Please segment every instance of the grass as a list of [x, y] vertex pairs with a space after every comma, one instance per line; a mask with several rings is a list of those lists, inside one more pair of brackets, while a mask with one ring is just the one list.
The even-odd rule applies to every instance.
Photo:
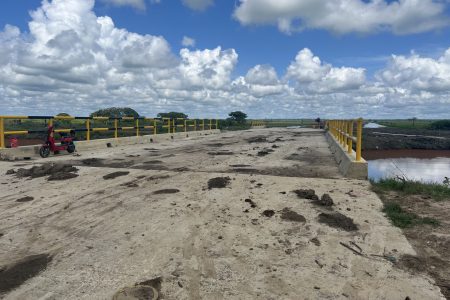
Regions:
[[441, 225], [439, 221], [435, 219], [427, 217], [422, 218], [415, 214], [407, 212], [402, 209], [399, 204], [391, 202], [384, 204], [383, 211], [395, 226], [402, 228], [406, 228], [411, 227], [417, 225], [423, 225], [425, 224], [435, 226]]
[[445, 200], [450, 200], [450, 186], [442, 184], [436, 183], [424, 183], [416, 181], [403, 180], [395, 179], [382, 179], [376, 182], [372, 181], [372, 186], [374, 191], [378, 193], [382, 193], [386, 191], [396, 191], [401, 193], [405, 195], [417, 195], [428, 196], [438, 201]]
[[412, 120], [404, 119], [399, 119], [397, 120], [375, 120], [375, 122], [381, 125], [387, 126], [390, 127], [406, 129], [430, 129], [430, 127], [431, 123], [436, 120], [416, 120], [413, 122]]

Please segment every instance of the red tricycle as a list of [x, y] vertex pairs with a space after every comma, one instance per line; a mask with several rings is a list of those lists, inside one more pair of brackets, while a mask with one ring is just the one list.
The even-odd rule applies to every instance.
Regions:
[[67, 152], [72, 153], [75, 151], [74, 136], [75, 131], [71, 131], [70, 136], [66, 136], [61, 133], [61, 138], [59, 146], [55, 142], [54, 134], [55, 132], [53, 126], [49, 126], [47, 132], [46, 142], [40, 147], [39, 153], [42, 158], [45, 158], [49, 156], [50, 152], [57, 154], [61, 151], [67, 150]]

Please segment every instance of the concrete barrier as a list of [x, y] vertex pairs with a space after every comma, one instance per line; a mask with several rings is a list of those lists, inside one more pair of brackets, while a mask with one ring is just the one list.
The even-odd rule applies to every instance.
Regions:
[[367, 162], [363, 159], [357, 163], [356, 159], [356, 155], [354, 151], [350, 154], [341, 146], [329, 132], [326, 133], [326, 138], [330, 146], [332, 152], [339, 167], [340, 172], [346, 177], [355, 179], [368, 180], [368, 166]]
[[[126, 137], [102, 139], [98, 139], [87, 141], [75, 141], [77, 152], [89, 150], [101, 149], [111, 147], [115, 147], [127, 145], [148, 144], [156, 142], [167, 141], [189, 137], [201, 136], [221, 133], [217, 128], [212, 130], [198, 131], [171, 133], [172, 134], [167, 133], [163, 134]], [[41, 145], [34, 145], [32, 146], [24, 146], [16, 148], [10, 148], [0, 149], [0, 160], [18, 160], [30, 157], [39, 157], [39, 149]]]

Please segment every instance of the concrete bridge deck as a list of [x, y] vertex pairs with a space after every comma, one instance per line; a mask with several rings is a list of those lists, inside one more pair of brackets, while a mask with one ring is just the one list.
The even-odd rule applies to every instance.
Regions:
[[[38, 274], [29, 274], [30, 279], [11, 290], [3, 289], [0, 279], [0, 293], [7, 299], [111, 299], [114, 293], [124, 287], [145, 281], [160, 291], [160, 299], [406, 299], [442, 299], [439, 289], [426, 275], [408, 274], [395, 266], [404, 254], [414, 254], [414, 250], [398, 228], [392, 227], [381, 212], [382, 202], [370, 191], [369, 182], [344, 178], [339, 171], [321, 130], [260, 129], [241, 132], [233, 132], [143, 145], [127, 146], [82, 153], [78, 156], [65, 156], [16, 162], [0, 162], [0, 175], [11, 169], [27, 168], [47, 162], [68, 163], [78, 166], [77, 177], [65, 180], [48, 181], [47, 177], [21, 178], [16, 174], [0, 176], [0, 269], [9, 272], [31, 255], [42, 254], [53, 257], [45, 261], [46, 269]], [[318, 197], [328, 193], [335, 204], [330, 207], [320, 206], [314, 201], [298, 197], [294, 190], [313, 189]], [[226, 188], [208, 188], [208, 180], [230, 177]], [[105, 175], [121, 171], [123, 176], [104, 179]], [[336, 212], [354, 220], [355, 228], [350, 219], [335, 219]], [[18, 272], [26, 273], [31, 268], [25, 263]]]

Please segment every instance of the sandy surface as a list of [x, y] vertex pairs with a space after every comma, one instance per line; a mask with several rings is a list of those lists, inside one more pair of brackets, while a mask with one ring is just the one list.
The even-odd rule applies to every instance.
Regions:
[[[346, 179], [340, 176], [322, 133], [318, 131], [266, 129], [222, 134], [163, 143], [110, 149], [89, 153], [24, 162], [0, 162], [0, 268], [6, 273], [19, 261], [31, 255], [45, 254], [52, 257], [45, 270], [37, 274], [15, 289], [4, 294], [4, 299], [110, 299], [121, 288], [160, 278], [162, 283], [153, 285], [160, 293], [160, 299], [406, 299], [442, 299], [439, 289], [427, 275], [410, 274], [396, 267], [394, 261], [405, 254], [415, 255], [414, 251], [400, 230], [390, 225], [381, 212], [382, 202], [370, 191], [368, 182]], [[8, 169], [27, 168], [47, 162], [70, 162], [79, 168], [77, 177], [61, 181], [48, 181], [46, 177], [27, 179], [5, 174]], [[354, 220], [359, 230], [347, 231], [318, 222], [319, 214], [339, 212]], [[331, 209], [315, 205], [311, 200], [300, 199], [292, 190], [313, 188], [318, 196], [328, 193], [335, 203]], [[230, 177], [228, 187], [208, 189], [208, 180], [216, 177]], [[303, 216], [304, 223], [282, 219], [282, 212], [287, 208]], [[108, 180], [102, 177], [115, 172], [130, 172]], [[267, 142], [248, 142], [253, 137], [267, 137]], [[257, 156], [263, 149], [274, 149], [265, 156]], [[264, 210], [274, 210], [272, 217], [263, 215]], [[341, 243], [357, 250], [358, 254], [345, 247]], [[103, 160], [83, 161], [95, 157]]]

